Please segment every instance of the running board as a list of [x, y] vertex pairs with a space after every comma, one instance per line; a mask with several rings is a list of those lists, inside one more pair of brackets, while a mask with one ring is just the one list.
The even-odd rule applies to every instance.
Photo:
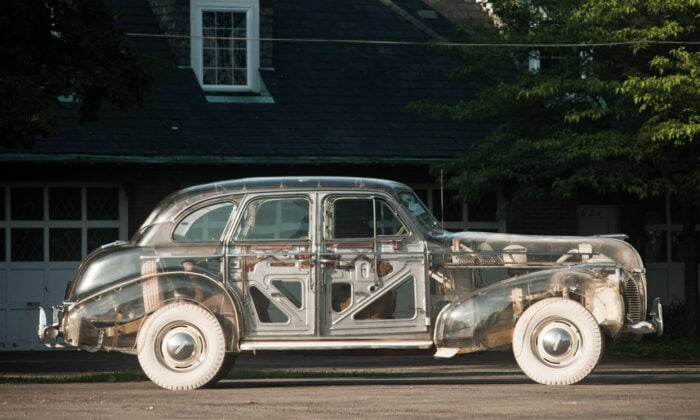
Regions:
[[276, 341], [245, 341], [241, 342], [240, 347], [241, 351], [268, 350], [334, 350], [357, 349], [428, 349], [433, 346], [433, 342], [429, 340], [339, 340], [295, 341], [290, 340], [286, 341]]

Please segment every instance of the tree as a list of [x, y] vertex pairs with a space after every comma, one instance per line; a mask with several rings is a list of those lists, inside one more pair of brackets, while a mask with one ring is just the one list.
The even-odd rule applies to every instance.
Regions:
[[108, 101], [123, 109], [131, 105], [142, 103], [152, 82], [150, 63], [138, 55], [132, 43], [115, 28], [116, 18], [100, 0], [3, 0], [0, 4], [0, 47], [3, 56], [0, 62], [0, 101], [2, 108], [0, 115], [1, 146], [12, 148], [30, 148], [35, 137], [55, 132], [59, 96], [72, 97], [80, 106], [81, 121], [95, 119], [102, 102]]
[[700, 334], [700, 303], [698, 299], [698, 254], [695, 231], [700, 203], [700, 170], [698, 166], [700, 122], [700, 63], [698, 19], [700, 15], [700, 0], [493, 0], [488, 3], [494, 19], [485, 26], [469, 28], [475, 43], [509, 46], [474, 47], [444, 46], [438, 47], [459, 58], [463, 64], [455, 71], [456, 76], [474, 78], [481, 84], [478, 95], [453, 105], [418, 103], [414, 106], [423, 111], [460, 120], [485, 119], [496, 123], [494, 131], [467, 156], [455, 159], [440, 168], [447, 173], [450, 185], [471, 201], [477, 200], [483, 192], [496, 187], [504, 193], [507, 203], [506, 211], [521, 202], [548, 194], [568, 196], [583, 187], [602, 193], [619, 192], [643, 198], [668, 194], [682, 207], [685, 274], [686, 331], [689, 338], [697, 339]]

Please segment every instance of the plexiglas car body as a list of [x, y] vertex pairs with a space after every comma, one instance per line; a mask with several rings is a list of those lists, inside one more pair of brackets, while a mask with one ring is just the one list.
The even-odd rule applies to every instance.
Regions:
[[191, 389], [213, 383], [227, 373], [239, 352], [262, 350], [401, 349], [435, 348], [437, 357], [449, 357], [459, 353], [513, 348], [518, 363], [533, 380], [547, 384], [569, 384], [583, 379], [598, 363], [602, 345], [601, 331], [615, 339], [662, 331], [660, 304], [655, 302], [650, 321], [646, 320], [647, 295], [643, 263], [635, 249], [621, 239], [598, 237], [550, 237], [471, 232], [447, 233], [407, 185], [376, 179], [317, 177], [313, 178], [258, 178], [229, 181], [191, 187], [170, 195], [159, 204], [130, 241], [105, 245], [88, 256], [79, 268], [62, 304], [54, 307], [54, 322], [48, 325], [43, 309], [38, 335], [48, 345], [136, 353], [145, 372], [156, 383], [169, 389]]

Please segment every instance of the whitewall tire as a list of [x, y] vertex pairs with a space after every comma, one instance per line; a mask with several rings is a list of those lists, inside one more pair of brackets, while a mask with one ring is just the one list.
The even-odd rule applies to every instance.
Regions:
[[600, 329], [593, 315], [584, 307], [576, 301], [559, 298], [549, 298], [536, 303], [526, 310], [516, 324], [513, 334], [513, 350], [516, 361], [525, 374], [536, 382], [548, 385], [565, 385], [577, 383], [590, 374], [598, 363], [602, 354], [603, 343]]
[[201, 307], [190, 303], [178, 302], [166, 306], [158, 310], [150, 316], [139, 331], [137, 340], [138, 360], [143, 370], [152, 381], [163, 388], [174, 390], [188, 390], [210, 385], [223, 376], [222, 371], [226, 369], [225, 335], [220, 324], [213, 314]]

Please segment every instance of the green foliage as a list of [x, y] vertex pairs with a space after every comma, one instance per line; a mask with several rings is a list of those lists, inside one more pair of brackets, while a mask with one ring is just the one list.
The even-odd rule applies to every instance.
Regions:
[[[476, 97], [466, 99], [455, 105], [416, 103], [414, 107], [432, 114], [459, 120], [489, 120], [498, 122], [498, 128], [468, 156], [461, 157], [440, 168], [449, 174], [451, 187], [459, 188], [467, 199], [477, 200], [483, 191], [500, 187], [510, 203], [551, 193], [569, 195], [582, 185], [604, 192], [621, 191], [643, 197], [669, 192], [687, 194], [687, 187], [697, 185], [698, 169], [687, 157], [695, 155], [700, 123], [700, 55], [698, 51], [700, 2], [693, 0], [653, 0], [641, 2], [632, 0], [496, 0], [491, 2], [496, 17], [491, 24], [470, 28], [474, 41], [518, 45], [510, 48], [440, 47], [465, 63], [453, 75], [479, 81], [482, 87]], [[528, 62], [533, 58], [540, 58], [540, 69], [528, 70]], [[697, 188], [692, 193], [694, 202], [700, 193]], [[607, 45], [613, 42], [628, 43], [619, 45]]]
[[0, 115], [0, 130], [3, 134], [0, 146], [13, 148], [30, 147], [35, 136], [53, 134], [56, 124], [55, 118], [61, 96], [70, 97], [80, 105], [81, 120], [95, 119], [102, 102], [107, 100], [122, 109], [142, 102], [152, 83], [150, 64], [138, 55], [132, 43], [115, 29], [116, 17], [108, 11], [101, 0], [3, 0], [0, 4], [0, 50], [4, 53], [0, 65], [0, 101], [2, 108]]
[[[467, 156], [459, 157], [435, 169], [435, 173], [445, 173], [450, 188], [458, 189], [468, 201], [478, 201], [484, 191], [499, 189], [506, 199], [505, 216], [521, 202], [546, 195], [570, 196], [583, 187], [603, 193], [621, 192], [642, 198], [669, 194], [682, 206], [684, 237], [693, 238], [700, 197], [699, 138], [700, 126], [700, 33], [698, 22], [700, 15], [700, 0], [490, 0], [495, 18], [488, 24], [468, 28], [474, 43], [508, 44], [502, 47], [469, 47], [442, 45], [439, 49], [460, 59], [463, 63], [453, 76], [481, 83], [478, 94], [455, 105], [415, 103], [414, 108], [436, 116], [465, 121], [484, 120], [497, 124], [495, 130]], [[685, 292], [687, 296], [697, 295], [697, 247], [684, 242], [686, 268]], [[689, 329], [689, 337], [700, 337], [700, 302], [696, 299], [688, 305]], [[537, 58], [541, 66], [528, 66]]]

